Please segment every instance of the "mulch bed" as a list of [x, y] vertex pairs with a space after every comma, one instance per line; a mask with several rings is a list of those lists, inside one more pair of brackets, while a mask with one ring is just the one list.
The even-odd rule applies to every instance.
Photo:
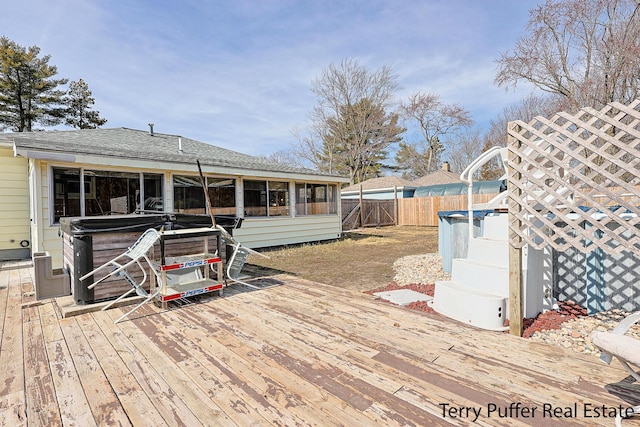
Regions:
[[[574, 318], [583, 317], [587, 315], [586, 309], [570, 301], [558, 302], [558, 309], [539, 314], [536, 318], [527, 318], [523, 319], [523, 337], [528, 338], [532, 336], [534, 332], [544, 330], [554, 330], [559, 329], [563, 323]], [[392, 282], [386, 286], [378, 289], [364, 292], [370, 294], [394, 290], [407, 289], [433, 296], [435, 287], [435, 284], [412, 284], [401, 286], [394, 282]], [[407, 308], [436, 315], [439, 315], [423, 301], [417, 301], [404, 306]]]
[[587, 310], [584, 308], [570, 301], [563, 302], [558, 302], [559, 309], [554, 310], [550, 310], [544, 313], [539, 314], [536, 318], [524, 318], [524, 328], [523, 337], [528, 338], [532, 336], [534, 332], [544, 330], [552, 330], [559, 329], [564, 322], [575, 318], [587, 316]]

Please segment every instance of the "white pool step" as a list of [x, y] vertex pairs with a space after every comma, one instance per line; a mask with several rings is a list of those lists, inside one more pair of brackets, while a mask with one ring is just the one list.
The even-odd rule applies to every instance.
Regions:
[[448, 317], [463, 323], [487, 330], [502, 331], [508, 329], [504, 325], [508, 314], [507, 305], [507, 298], [497, 295], [480, 291], [470, 288], [466, 284], [454, 281], [436, 281], [434, 298], [430, 305], [435, 311]]
[[483, 237], [476, 237], [469, 242], [467, 255], [467, 259], [473, 260], [477, 262], [504, 268], [508, 268], [509, 247], [506, 241]]
[[501, 331], [505, 330], [504, 324], [508, 317], [509, 273], [508, 264], [509, 248], [507, 239], [508, 235], [507, 215], [487, 215], [483, 221], [483, 236], [470, 239], [466, 258], [452, 259], [452, 276], [450, 281], [436, 281], [434, 299], [430, 304], [435, 311], [463, 323], [487, 330]]

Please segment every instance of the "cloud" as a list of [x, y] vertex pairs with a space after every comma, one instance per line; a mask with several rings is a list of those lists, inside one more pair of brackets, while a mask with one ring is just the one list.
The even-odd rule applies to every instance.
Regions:
[[495, 59], [501, 51], [509, 48], [523, 29], [534, 2], [505, 0], [444, 2], [440, 1], [314, 1], [274, 0], [259, 2], [245, 0], [206, 2], [191, 0], [180, 1], [94, 2], [67, 0], [62, 4], [36, 0], [5, 4], [0, 20], [5, 36], [23, 45], [38, 45], [57, 67], [61, 76], [75, 80], [82, 78], [88, 83], [96, 100], [95, 108], [108, 120], [107, 126], [145, 129], [148, 122], [155, 122], [157, 132], [179, 134], [250, 154], [266, 154], [284, 149], [295, 142], [291, 129], [305, 122], [316, 101], [310, 90], [311, 81], [326, 67], [345, 58], [355, 58], [372, 70], [390, 64], [398, 76], [401, 87], [397, 97], [405, 97], [418, 90], [439, 93], [446, 102], [457, 103], [471, 110], [476, 120], [486, 122], [520, 96], [494, 87]]

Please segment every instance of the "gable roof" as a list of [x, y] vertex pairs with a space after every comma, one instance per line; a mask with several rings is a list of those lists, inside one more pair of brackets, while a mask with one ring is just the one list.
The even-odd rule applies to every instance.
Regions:
[[412, 181], [412, 186], [417, 187], [427, 186], [454, 183], [462, 183], [459, 174], [458, 174], [440, 169], [431, 173], [427, 175]]
[[409, 187], [413, 188], [415, 187], [410, 181], [394, 176], [386, 176], [369, 179], [357, 184], [352, 185], [342, 189], [341, 194], [352, 192], [359, 192], [361, 184], [363, 191], [368, 191], [388, 189], [393, 189], [394, 187], [403, 188]]
[[[198, 159], [202, 165], [263, 171], [308, 174], [324, 176], [335, 176], [337, 181], [345, 180], [336, 176], [307, 169], [280, 164], [257, 157], [230, 150], [181, 136], [144, 131], [126, 128], [111, 128], [109, 129], [91, 129], [56, 131], [44, 131], [0, 134], [0, 142], [4, 141], [13, 142], [17, 152], [30, 158], [29, 153], [45, 152], [62, 155], [74, 155], [78, 154], [90, 156], [111, 157], [120, 159], [154, 161], [194, 165]], [[178, 150], [181, 145], [182, 151]]]

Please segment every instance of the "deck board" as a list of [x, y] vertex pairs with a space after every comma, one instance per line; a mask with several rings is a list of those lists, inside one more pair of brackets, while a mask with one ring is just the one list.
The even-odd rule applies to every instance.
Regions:
[[92, 415], [87, 397], [82, 388], [82, 384], [69, 348], [66, 343], [53, 303], [48, 303], [38, 307], [43, 333], [44, 343], [51, 370], [52, 379], [59, 407], [61, 420], [64, 425], [78, 425], [89, 426], [96, 425], [96, 420]]
[[[350, 407], [341, 408], [342, 402], [330, 395], [325, 394], [312, 383], [297, 375], [285, 366], [269, 357], [266, 350], [279, 348], [270, 343], [266, 344], [249, 329], [239, 330], [228, 322], [224, 313], [217, 310], [215, 312], [191, 313], [190, 321], [199, 324], [206, 324], [207, 333], [216, 336], [215, 340], [203, 342], [207, 351], [212, 351], [216, 358], [225, 363], [227, 371], [238, 375], [233, 384], [236, 387], [240, 386], [245, 387], [250, 386], [254, 388], [253, 395], [264, 396], [258, 401], [272, 405], [277, 409], [279, 418], [290, 412], [300, 422], [309, 422], [321, 425], [339, 425], [342, 419], [349, 419], [354, 413]], [[186, 315], [185, 311], [175, 311], [176, 316]], [[308, 404], [305, 400], [313, 401], [315, 405]]]
[[284, 407], [277, 402], [270, 402], [252, 385], [257, 384], [266, 389], [267, 385], [256, 372], [255, 365], [247, 364], [240, 354], [231, 352], [229, 346], [225, 346], [215, 340], [203, 340], [201, 335], [188, 326], [194, 322], [201, 323], [201, 319], [191, 316], [184, 318], [177, 312], [173, 312], [170, 321], [156, 324], [152, 320], [142, 328], [162, 328], [176, 340], [192, 343], [190, 357], [176, 362], [182, 367], [185, 374], [209, 390], [208, 395], [216, 401], [226, 401], [230, 403], [225, 411], [234, 420], [238, 420], [239, 425], [269, 425], [276, 421], [286, 419], [290, 422], [303, 422], [287, 413]]
[[166, 380], [163, 374], [163, 369], [174, 369], [169, 365], [156, 367], [139, 353], [134, 343], [130, 340], [125, 331], [121, 330], [119, 325], [114, 325], [114, 319], [104, 312], [97, 312], [92, 315], [105, 333], [106, 337], [144, 391], [148, 395], [153, 408], [160, 414], [167, 425], [178, 425], [193, 426], [204, 425], [193, 413], [189, 407], [177, 396], [172, 387]]
[[[150, 426], [148, 427], [167, 425], [161, 415], [153, 406], [150, 396], [146, 394], [134, 376], [98, 324], [92, 316], [77, 316], [76, 319], [79, 326], [83, 331], [104, 373], [109, 380], [110, 384], [129, 420], [134, 426]], [[110, 321], [107, 326], [112, 326]]]
[[26, 387], [27, 418], [32, 425], [49, 426], [62, 425], [59, 407], [57, 401], [52, 375], [49, 365], [41, 324], [37, 315], [38, 311], [36, 307], [23, 309], [23, 314], [30, 313], [25, 318], [29, 320], [24, 323], [23, 331], [24, 353], [24, 373], [28, 387]]
[[[167, 310], [147, 304], [120, 324], [113, 321], [129, 309], [125, 307], [62, 318], [55, 300], [34, 301], [32, 289], [32, 266], [0, 271], [0, 410], [1, 425], [103, 425], [166, 426], [369, 425], [477, 425], [481, 426], [612, 425], [612, 418], [585, 418], [582, 413], [585, 403], [612, 406], [640, 404], [640, 385], [628, 381], [626, 373], [617, 365], [608, 366], [591, 357], [513, 336], [474, 329], [458, 323], [384, 303], [371, 296], [288, 276], [279, 276], [254, 282], [266, 288], [254, 291], [236, 284], [226, 289], [224, 298], [213, 294], [192, 304]], [[518, 402], [526, 407], [538, 407], [536, 418], [487, 415], [489, 404], [505, 409]], [[545, 403], [569, 410], [575, 404], [580, 412], [570, 417], [541, 417]], [[479, 410], [481, 415], [443, 413], [442, 404]]]
[[[183, 347], [170, 336], [164, 328], [158, 330], [159, 337], [155, 337], [147, 330], [143, 330], [144, 334], [140, 334], [140, 325], [132, 322], [123, 322], [120, 328], [126, 335], [136, 354], [145, 359], [153, 368], [156, 374], [171, 385], [172, 394], [176, 402], [180, 402], [190, 410], [197, 419], [204, 420], [215, 425], [222, 426], [236, 425], [230, 419], [219, 407], [217, 403], [208, 398], [206, 394], [184, 374], [182, 370], [178, 368], [177, 363], [187, 358], [189, 353], [187, 349], [183, 348], [182, 357], [172, 357], [175, 350], [169, 347]], [[113, 322], [121, 316], [114, 310], [105, 313], [111, 316]]]
[[[128, 425], [129, 421], [110, 384], [109, 379], [104, 373], [87, 339], [74, 317], [60, 321], [63, 333], [84, 393], [88, 398], [88, 406], [82, 405], [78, 411], [85, 417], [92, 413], [97, 425]], [[73, 413], [77, 412], [74, 406]], [[83, 422], [78, 425], [85, 425]]]
[[23, 326], [21, 314], [21, 296], [22, 290], [20, 280], [20, 271], [15, 270], [0, 270], [0, 286], [6, 289], [6, 296], [5, 313], [0, 313], [4, 319], [3, 333], [0, 350], [0, 367], [2, 367], [2, 380], [0, 384], [0, 418], [8, 425], [24, 425], [27, 421], [24, 371], [23, 334]]

